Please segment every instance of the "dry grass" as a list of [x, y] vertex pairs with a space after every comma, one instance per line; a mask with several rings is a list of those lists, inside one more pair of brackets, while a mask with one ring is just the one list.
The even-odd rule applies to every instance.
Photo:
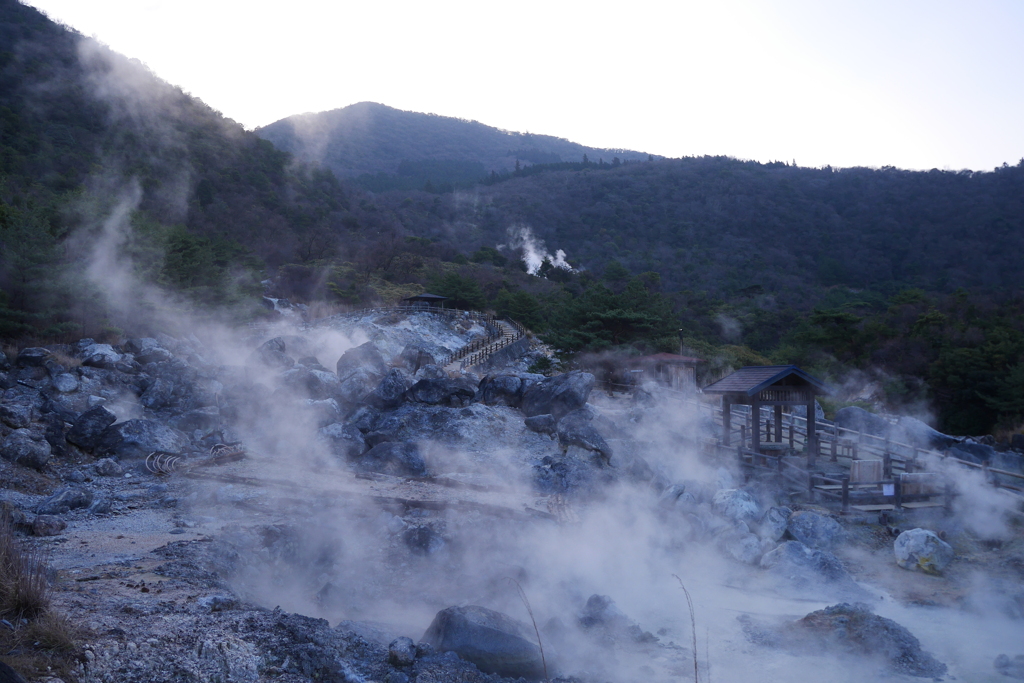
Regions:
[[27, 550], [20, 543], [6, 514], [0, 514], [0, 617], [12, 626], [0, 625], [0, 654], [8, 664], [27, 677], [34, 677], [48, 672], [59, 676], [65, 680], [71, 680], [76, 653], [77, 629], [51, 606], [51, 591], [45, 562], [38, 554]]
[[694, 677], [695, 683], [699, 683], [699, 672], [697, 642], [697, 636], [695, 618], [695, 613], [691, 597], [681, 579], [678, 575], [672, 574], [676, 578], [685, 595], [688, 606], [691, 623], [693, 663], [694, 669]]
[[520, 598], [526, 608], [535, 631], [540, 652], [545, 682], [549, 680], [548, 669], [547, 671], [546, 660], [543, 645], [532, 609], [528, 599], [520, 583], [513, 578], [507, 576], [507, 580], [516, 587]]

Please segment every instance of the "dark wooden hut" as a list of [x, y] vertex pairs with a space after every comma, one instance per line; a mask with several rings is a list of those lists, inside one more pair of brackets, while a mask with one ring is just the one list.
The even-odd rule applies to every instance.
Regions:
[[815, 453], [817, 447], [815, 431], [815, 396], [831, 394], [831, 389], [827, 385], [794, 365], [781, 366], [747, 366], [704, 388], [704, 394], [719, 394], [722, 398], [723, 420], [723, 445], [730, 445], [731, 415], [731, 406], [738, 404], [751, 406], [752, 419], [752, 451], [761, 452], [760, 410], [762, 405], [774, 406], [774, 438], [776, 442], [782, 442], [782, 410], [784, 406], [807, 406], [807, 445], [809, 454]]
[[404, 304], [417, 307], [444, 307], [444, 302], [450, 299], [448, 297], [427, 293], [422, 293], [402, 300]]

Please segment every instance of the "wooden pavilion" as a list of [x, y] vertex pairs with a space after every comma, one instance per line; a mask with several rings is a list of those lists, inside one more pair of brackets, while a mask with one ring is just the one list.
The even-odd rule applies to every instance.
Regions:
[[450, 299], [448, 297], [427, 293], [422, 293], [402, 300], [404, 304], [419, 307], [444, 307], [444, 302]]
[[747, 366], [704, 388], [704, 394], [719, 394], [722, 398], [723, 422], [723, 445], [730, 446], [731, 416], [731, 406], [739, 404], [751, 406], [751, 449], [758, 453], [762, 451], [760, 421], [761, 406], [766, 405], [774, 406], [774, 441], [782, 445], [782, 410], [784, 406], [807, 406], [807, 453], [812, 460], [817, 448], [815, 429], [815, 396], [831, 394], [830, 387], [794, 365], [781, 366]]

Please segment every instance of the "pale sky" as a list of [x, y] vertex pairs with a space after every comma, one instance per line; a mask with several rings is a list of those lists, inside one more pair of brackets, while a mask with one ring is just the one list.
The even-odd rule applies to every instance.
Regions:
[[842, 4], [817, 0], [594, 1], [523, 0], [513, 3], [438, 0], [427, 2], [275, 0], [28, 0], [50, 16], [148, 65], [152, 71], [251, 129], [297, 113], [328, 110], [363, 101], [469, 119], [506, 129], [554, 135], [592, 146], [634, 149], [673, 157], [708, 154], [760, 160], [795, 160], [800, 166], [876, 166], [986, 170], [1024, 158], [1024, 0], [851, 0]]

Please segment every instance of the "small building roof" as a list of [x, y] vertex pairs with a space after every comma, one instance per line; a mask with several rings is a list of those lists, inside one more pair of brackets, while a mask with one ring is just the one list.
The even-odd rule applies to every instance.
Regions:
[[405, 298], [404, 301], [435, 301], [448, 300], [449, 297], [442, 296], [429, 293], [424, 293]]
[[638, 357], [631, 359], [635, 362], [655, 362], [670, 363], [688, 365], [694, 365], [704, 361], [703, 359], [662, 352], [664, 353], [660, 353]]
[[786, 386], [808, 386], [815, 395], [830, 394], [831, 390], [827, 385], [794, 365], [783, 366], [748, 366], [741, 368], [724, 378], [704, 388], [704, 393], [741, 393], [752, 397], [769, 387], [781, 383]]

